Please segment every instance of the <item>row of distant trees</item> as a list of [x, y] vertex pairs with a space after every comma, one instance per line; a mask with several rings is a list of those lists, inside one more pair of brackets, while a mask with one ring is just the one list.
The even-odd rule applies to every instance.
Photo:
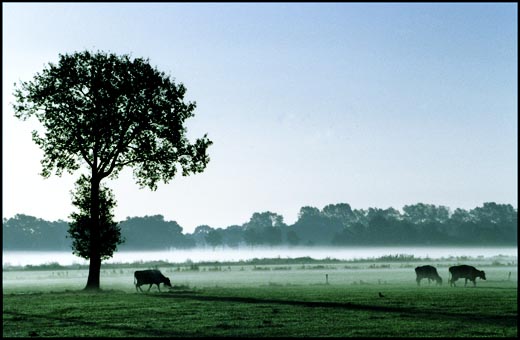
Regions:
[[[372, 208], [364, 209], [352, 209], [348, 203], [331, 204], [326, 206], [321, 210], [315, 207], [305, 206], [300, 209], [298, 219], [292, 226], [284, 223], [283, 216], [269, 211], [253, 214], [249, 221], [241, 225], [232, 225], [225, 228], [213, 228], [207, 225], [198, 226], [193, 233], [182, 234], [183, 229], [176, 221], [165, 221], [162, 215], [139, 217], [129, 217], [119, 223], [124, 241], [118, 248], [124, 250], [167, 249], [172, 248], [217, 247], [278, 246], [406, 245], [517, 245], [517, 210], [510, 205], [489, 202], [470, 210], [457, 208], [453, 211], [446, 207], [420, 203], [403, 207], [402, 212], [391, 207], [387, 209]], [[61, 220], [52, 222], [26, 215], [19, 214], [9, 219], [3, 219], [3, 250], [70, 250], [72, 242], [68, 235], [69, 223]]]

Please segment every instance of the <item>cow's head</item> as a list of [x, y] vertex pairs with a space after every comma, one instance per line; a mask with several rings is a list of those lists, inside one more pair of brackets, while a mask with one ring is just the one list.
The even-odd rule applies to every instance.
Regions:
[[436, 280], [436, 281], [438, 285], [442, 285], [442, 281], [443, 282], [441, 277], [439, 275]]
[[484, 271], [480, 271], [479, 273], [479, 277], [484, 280], [486, 280], [485, 272]]
[[163, 282], [165, 286], [173, 287], [172, 286], [169, 278], [165, 277], [164, 282]]

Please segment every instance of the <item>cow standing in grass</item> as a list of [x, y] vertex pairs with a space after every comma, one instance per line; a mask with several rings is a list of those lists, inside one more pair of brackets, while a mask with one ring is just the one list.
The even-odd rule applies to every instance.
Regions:
[[144, 284], [150, 284], [148, 291], [150, 291], [153, 284], [157, 285], [159, 292], [160, 290], [160, 283], [165, 283], [163, 284], [167, 286], [172, 287], [171, 283], [169, 278], [165, 277], [159, 270], [145, 270], [141, 271], [135, 271], [134, 276], [134, 284], [136, 285], [136, 289], [142, 290], [140, 286]]
[[465, 287], [467, 284], [468, 279], [472, 281], [475, 287], [476, 285], [476, 278], [478, 277], [484, 280], [486, 280], [485, 272], [476, 269], [475, 267], [467, 265], [461, 265], [457, 266], [453, 266], [448, 269], [451, 275], [450, 286], [455, 286], [455, 282], [460, 278], [465, 278]]
[[426, 266], [420, 266], [415, 268], [417, 285], [419, 286], [420, 282], [423, 278], [427, 278], [430, 284], [431, 280], [435, 280], [438, 285], [442, 285], [442, 279], [439, 275], [435, 267], [428, 265], [424, 265]]

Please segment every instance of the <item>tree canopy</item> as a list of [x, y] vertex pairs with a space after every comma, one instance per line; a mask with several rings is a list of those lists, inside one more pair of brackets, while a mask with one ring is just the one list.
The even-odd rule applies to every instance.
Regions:
[[44, 151], [41, 176], [49, 177], [53, 171], [60, 177], [64, 170], [72, 174], [81, 168], [86, 166], [90, 180], [90, 217], [87, 224], [82, 223], [90, 237], [88, 256], [90, 260], [89, 275], [86, 289], [99, 289], [99, 275], [104, 244], [101, 239], [103, 218], [100, 214], [100, 182], [107, 177], [115, 178], [124, 167], [132, 167], [137, 184], [155, 190], [159, 181], [167, 183], [180, 171], [183, 176], [202, 172], [210, 160], [206, 150], [212, 143], [205, 135], [191, 144], [186, 135], [185, 120], [194, 116], [195, 102], [184, 102], [186, 89], [182, 83], [176, 84], [171, 77], [151, 66], [148, 59], [132, 58], [128, 55], [119, 56], [111, 53], [83, 51], [70, 54], [60, 54], [58, 64], [50, 63], [30, 81], [21, 82], [15, 89], [14, 115], [23, 120], [35, 116], [42, 125], [43, 131], [32, 131], [33, 141]]
[[100, 178], [117, 175], [125, 166], [133, 167], [138, 184], [156, 189], [159, 179], [167, 183], [177, 174], [179, 164], [183, 176], [203, 171], [210, 159], [205, 150], [213, 143], [205, 135], [191, 144], [186, 136], [185, 120], [193, 116], [196, 102], [183, 102], [186, 89], [182, 83], [177, 84], [169, 76], [152, 67], [147, 59], [138, 58], [132, 59], [127, 55], [120, 56], [100, 52], [96, 53], [84, 52], [60, 55], [58, 65], [51, 63], [41, 73], [37, 73], [32, 81], [23, 82], [14, 92], [17, 102], [14, 106], [16, 116], [24, 120], [34, 115], [42, 124], [45, 130], [44, 135], [33, 130], [33, 140], [44, 152], [42, 176], [49, 177], [54, 169], [59, 176], [64, 170], [73, 173], [84, 163]]

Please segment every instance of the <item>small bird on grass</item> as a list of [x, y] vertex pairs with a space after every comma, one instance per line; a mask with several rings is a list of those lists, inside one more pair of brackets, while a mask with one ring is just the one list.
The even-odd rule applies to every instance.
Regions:
[[385, 296], [380, 292], [378, 293], [380, 298], [384, 298]]

